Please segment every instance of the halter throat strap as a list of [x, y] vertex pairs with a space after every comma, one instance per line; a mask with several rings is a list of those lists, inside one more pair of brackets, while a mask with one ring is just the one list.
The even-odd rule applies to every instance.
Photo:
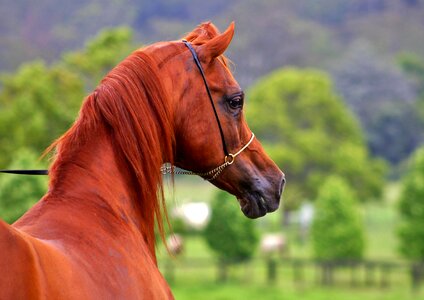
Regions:
[[190, 51], [192, 55], [196, 65], [198, 68], [202, 77], [207, 94], [213, 109], [214, 114], [217, 122], [220, 133], [221, 138], [225, 157], [229, 156], [228, 148], [227, 148], [223, 131], [217, 112], [216, 108], [214, 104], [211, 92], [208, 84], [206, 78], [204, 71], [202, 67], [199, 59], [195, 50], [192, 46], [191, 43], [186, 40], [182, 40], [182, 41], [187, 47]]

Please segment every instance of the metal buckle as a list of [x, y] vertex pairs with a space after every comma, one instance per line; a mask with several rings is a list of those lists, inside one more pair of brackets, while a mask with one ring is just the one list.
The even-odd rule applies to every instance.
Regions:
[[227, 163], [229, 165], [233, 164], [233, 163], [235, 159], [235, 155], [234, 155], [230, 153], [230, 155], [229, 153], [226, 157], [225, 155], [225, 163]]

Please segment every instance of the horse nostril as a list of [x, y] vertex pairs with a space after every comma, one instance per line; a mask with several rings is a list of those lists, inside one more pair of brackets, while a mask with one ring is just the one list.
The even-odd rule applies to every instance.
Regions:
[[285, 184], [286, 182], [285, 175], [283, 174], [281, 179], [278, 195], [278, 199], [280, 199], [282, 195], [282, 193], [284, 189]]

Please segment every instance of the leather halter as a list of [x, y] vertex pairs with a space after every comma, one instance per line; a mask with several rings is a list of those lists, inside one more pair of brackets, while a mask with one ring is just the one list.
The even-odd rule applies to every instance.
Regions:
[[168, 174], [170, 173], [188, 175], [198, 175], [202, 177], [206, 180], [211, 181], [218, 177], [221, 172], [228, 166], [232, 164], [237, 156], [249, 146], [252, 142], [255, 136], [253, 132], [249, 141], [238, 151], [234, 154], [228, 152], [223, 131], [212, 96], [209, 86], [207, 82], [205, 74], [198, 57], [196, 52], [190, 43], [186, 40], [182, 40], [182, 41], [190, 51], [192, 55], [196, 65], [202, 77], [207, 94], [213, 109], [220, 133], [221, 137], [224, 154], [224, 162], [217, 167], [207, 172], [199, 173], [191, 171], [177, 169], [176, 167], [171, 165], [161, 167], [162, 174]]
[[[187, 47], [190, 51], [201, 75], [204, 83], [207, 94], [213, 109], [220, 133], [224, 154], [224, 161], [221, 165], [207, 172], [199, 173], [187, 170], [178, 169], [174, 166], [168, 164], [161, 167], [162, 174], [171, 174], [169, 173], [188, 175], [198, 175], [202, 177], [206, 180], [211, 181], [218, 177], [225, 168], [233, 163], [236, 157], [250, 145], [254, 139], [255, 136], [253, 132], [248, 142], [238, 151], [234, 154], [228, 152], [222, 127], [218, 115], [207, 80], [199, 59], [195, 50], [189, 42], [185, 40], [181, 40]], [[0, 170], [0, 173], [4, 173], [26, 175], [48, 175], [48, 170]]]
[[223, 147], [223, 150], [226, 157], [229, 153], [226, 145], [223, 131], [213, 100], [208, 83], [207, 82], [206, 77], [196, 52], [189, 42], [186, 40], [182, 40], [182, 41], [187, 47], [189, 49], [198, 68], [202, 77], [208, 97], [212, 106], [214, 113], [218, 126], [220, 133], [221, 138]]

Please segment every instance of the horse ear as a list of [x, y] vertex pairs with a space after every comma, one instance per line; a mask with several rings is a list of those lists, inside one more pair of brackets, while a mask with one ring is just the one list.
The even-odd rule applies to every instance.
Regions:
[[229, 45], [233, 37], [234, 33], [234, 28], [235, 26], [233, 21], [226, 30], [225, 32], [213, 38], [204, 44], [199, 47], [198, 52], [199, 59], [203, 62], [207, 64], [213, 59], [223, 54]]

